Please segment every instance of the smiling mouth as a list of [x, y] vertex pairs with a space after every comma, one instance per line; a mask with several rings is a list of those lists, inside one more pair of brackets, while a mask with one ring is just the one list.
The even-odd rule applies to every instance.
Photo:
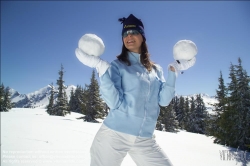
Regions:
[[130, 40], [126, 42], [128, 43], [128, 44], [136, 42], [134, 40]]

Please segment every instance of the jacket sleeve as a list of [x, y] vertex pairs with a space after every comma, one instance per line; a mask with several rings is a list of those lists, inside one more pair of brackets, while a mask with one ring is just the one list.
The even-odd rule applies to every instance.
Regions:
[[100, 89], [101, 95], [104, 100], [111, 110], [119, 107], [123, 100], [123, 91], [121, 87], [121, 76], [119, 72], [118, 67], [112, 62], [110, 67], [109, 68], [100, 78]]
[[[162, 82], [159, 94], [159, 105], [164, 106], [170, 105], [169, 104], [174, 96], [175, 96], [175, 87], [176, 77], [175, 72], [173, 72], [169, 70], [168, 71], [168, 75], [167, 80]], [[163, 79], [164, 80], [163, 76], [163, 72], [160, 72], [161, 76]]]

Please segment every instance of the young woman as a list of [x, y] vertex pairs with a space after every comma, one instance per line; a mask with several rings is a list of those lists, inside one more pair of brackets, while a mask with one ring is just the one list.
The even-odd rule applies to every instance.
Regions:
[[98, 57], [94, 57], [86, 54], [83, 50], [77, 49], [76, 54], [79, 60], [86, 65], [91, 67], [95, 67], [99, 73], [100, 79], [100, 89], [102, 97], [110, 108], [109, 114], [105, 119], [101, 127], [94, 138], [91, 148], [91, 166], [120, 166], [127, 152], [138, 166], [168, 166], [172, 165], [167, 156], [155, 141], [154, 132], [160, 109], [158, 105], [167, 106], [175, 95], [175, 90], [176, 72], [175, 66], [179, 64], [169, 65], [168, 70], [168, 75], [167, 80], [164, 79], [163, 70], [160, 66], [152, 62], [149, 57], [143, 23], [132, 14], [126, 18], [118, 19], [123, 23], [122, 36], [123, 44], [121, 53], [117, 58], [109, 64]]

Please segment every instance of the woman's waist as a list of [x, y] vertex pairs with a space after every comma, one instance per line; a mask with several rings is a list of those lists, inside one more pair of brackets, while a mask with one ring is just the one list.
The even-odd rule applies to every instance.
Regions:
[[129, 134], [136, 136], [147, 137], [151, 137], [154, 131], [157, 119], [145, 116], [141, 117], [126, 113], [123, 112], [119, 110], [111, 110], [108, 115], [104, 121], [104, 124], [110, 128], [116, 131], [117, 131]]

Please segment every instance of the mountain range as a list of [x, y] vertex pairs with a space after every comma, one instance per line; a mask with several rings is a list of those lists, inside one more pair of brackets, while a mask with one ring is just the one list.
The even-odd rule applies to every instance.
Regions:
[[[11, 102], [15, 103], [14, 106], [16, 108], [46, 108], [46, 107], [49, 103], [49, 99], [51, 92], [52, 88], [51, 85], [48, 85], [38, 90], [31, 93], [25, 94], [21, 94], [17, 91], [11, 88], [9, 88], [9, 90], [11, 93]], [[76, 86], [72, 85], [69, 86], [66, 86], [66, 93], [68, 97], [68, 101], [70, 98], [70, 93], [73, 88], [73, 92], [76, 88]], [[57, 91], [58, 86], [54, 86], [54, 91]], [[57, 96], [54, 97], [57, 98]]]
[[[38, 90], [31, 93], [25, 94], [21, 94], [17, 91], [11, 88], [8, 88], [11, 93], [11, 101], [15, 103], [15, 108], [46, 108], [46, 107], [49, 103], [49, 99], [51, 92], [52, 87], [49, 85], [46, 86]], [[216, 103], [217, 101], [217, 99], [213, 96], [209, 96], [208, 94], [200, 93], [201, 96], [206, 106], [208, 112], [211, 112], [213, 108], [212, 104]], [[70, 93], [73, 88], [73, 92], [76, 88], [76, 86], [74, 85], [68, 85], [70, 86], [66, 86], [66, 93], [68, 97], [68, 101], [70, 98]], [[193, 94], [185, 96], [183, 95], [177, 95], [178, 97], [183, 96], [184, 98], [188, 97], [189, 98], [193, 97], [195, 98], [197, 94]], [[54, 90], [56, 91], [58, 87], [56, 86], [54, 86]], [[56, 95], [55, 98], [57, 97]]]

